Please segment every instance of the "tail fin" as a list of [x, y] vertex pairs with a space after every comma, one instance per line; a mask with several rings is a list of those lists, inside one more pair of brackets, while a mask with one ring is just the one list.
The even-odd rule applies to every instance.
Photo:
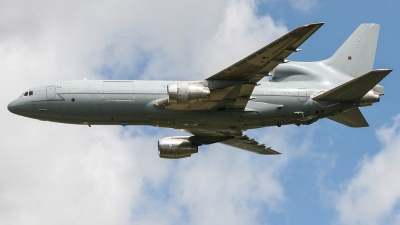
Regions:
[[326, 64], [334, 67], [338, 69], [344, 73], [353, 77], [356, 77], [366, 73], [372, 70], [375, 58], [375, 55], [378, 38], [379, 33], [380, 25], [376, 24], [361, 24], [353, 33], [342, 45], [330, 58], [323, 61]]
[[334, 121], [350, 127], [365, 127], [369, 126], [369, 125], [362, 114], [358, 108], [354, 108], [352, 109], [336, 115], [335, 116], [327, 117], [330, 119]]

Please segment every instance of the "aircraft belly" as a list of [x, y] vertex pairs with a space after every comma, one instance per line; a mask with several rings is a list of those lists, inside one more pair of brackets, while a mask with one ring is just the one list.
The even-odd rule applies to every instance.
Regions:
[[[274, 126], [278, 124], [293, 124], [299, 119], [295, 112], [303, 112], [307, 115], [325, 108], [328, 112], [339, 107], [328, 105], [323, 106], [313, 103], [311, 99], [305, 104], [294, 97], [279, 97], [257, 98], [257, 100], [266, 100], [272, 103], [249, 101], [244, 111], [183, 111], [169, 110], [158, 107], [153, 104], [154, 99], [158, 96], [144, 95], [135, 96], [133, 95], [119, 95], [113, 94], [97, 95], [63, 95], [64, 101], [53, 101], [53, 104], [46, 104], [48, 109], [42, 119], [56, 122], [78, 124], [103, 125], [147, 125], [176, 128], [181, 129], [189, 128], [220, 129], [249, 129], [267, 126]], [[40, 103], [35, 106], [40, 108]], [[35, 117], [41, 119], [39, 115]], [[71, 100], [75, 97], [75, 101]]]

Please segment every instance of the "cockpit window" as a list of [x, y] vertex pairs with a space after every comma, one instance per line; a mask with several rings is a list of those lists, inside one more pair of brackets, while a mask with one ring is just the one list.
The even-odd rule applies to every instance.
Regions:
[[20, 97], [31, 96], [34, 94], [33, 91], [28, 91], [30, 92], [25, 92], [20, 95]]

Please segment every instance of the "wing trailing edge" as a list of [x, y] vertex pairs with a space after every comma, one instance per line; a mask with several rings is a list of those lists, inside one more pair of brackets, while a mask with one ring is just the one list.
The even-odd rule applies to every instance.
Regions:
[[270, 146], [265, 146], [265, 144], [261, 143], [258, 142], [253, 139], [249, 138], [246, 134], [241, 136], [237, 136], [231, 139], [225, 140], [226, 141], [221, 141], [220, 143], [241, 149], [264, 155], [271, 155], [282, 154], [269, 147]]
[[213, 130], [196, 130], [186, 129], [181, 131], [188, 132], [194, 134], [189, 140], [199, 145], [207, 144], [220, 143], [259, 154], [266, 155], [274, 155], [281, 154], [270, 147], [258, 142], [251, 138], [250, 138], [241, 131], [237, 130], [219, 130], [221, 131]]

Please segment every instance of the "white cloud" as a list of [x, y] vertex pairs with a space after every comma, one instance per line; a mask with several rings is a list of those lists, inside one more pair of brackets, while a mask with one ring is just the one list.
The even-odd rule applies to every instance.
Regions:
[[200, 60], [199, 64], [206, 68], [205, 71], [206, 74], [212, 75], [228, 67], [233, 64], [269, 43], [288, 31], [286, 27], [279, 23], [277, 23], [269, 16], [258, 17], [254, 14], [255, 10], [255, 3], [250, 1], [251, 5], [246, 1], [232, 1], [225, 14], [225, 18], [212, 40], [208, 44], [204, 50], [203, 56], [198, 60]]
[[344, 185], [343, 190], [338, 196], [336, 207], [339, 213], [339, 222], [343, 224], [397, 224], [400, 213], [394, 209], [399, 204], [400, 196], [400, 181], [398, 178], [398, 172], [400, 169], [399, 160], [400, 162], [400, 114], [394, 120], [394, 124], [389, 127], [385, 126], [377, 130], [377, 136], [383, 145], [383, 149], [375, 156], [365, 156], [356, 175], [350, 181]]
[[264, 208], [272, 212], [279, 211], [282, 203], [285, 199], [283, 187], [279, 180], [280, 171], [289, 161], [293, 146], [284, 140], [297, 135], [291, 128], [281, 128], [279, 132], [253, 135], [286, 154], [274, 157], [254, 155], [217, 144], [210, 147], [202, 147], [199, 153], [188, 159], [178, 160], [168, 160], [157, 158], [157, 139], [167, 136], [176, 135], [177, 131], [142, 127], [127, 128], [100, 126], [87, 127], [43, 122], [16, 116], [7, 111], [6, 105], [23, 91], [31, 86], [58, 81], [108, 76], [117, 79], [137, 77], [164, 79], [202, 79], [233, 63], [287, 31], [285, 27], [274, 22], [271, 17], [255, 17], [255, 4], [253, 0], [231, 1], [226, 0], [216, 1], [37, 1], [21, 1], [1, 1], [0, 7], [0, 71], [5, 81], [1, 96], [0, 121], [2, 125], [0, 150], [0, 224], [129, 224], [133, 221], [137, 224], [175, 224], [182, 221], [195, 224], [228, 222], [232, 224], [265, 223], [258, 220]]
[[317, 5], [318, 1], [316, 0], [290, 0], [290, 5], [296, 10], [305, 11], [303, 12], [308, 12]]

